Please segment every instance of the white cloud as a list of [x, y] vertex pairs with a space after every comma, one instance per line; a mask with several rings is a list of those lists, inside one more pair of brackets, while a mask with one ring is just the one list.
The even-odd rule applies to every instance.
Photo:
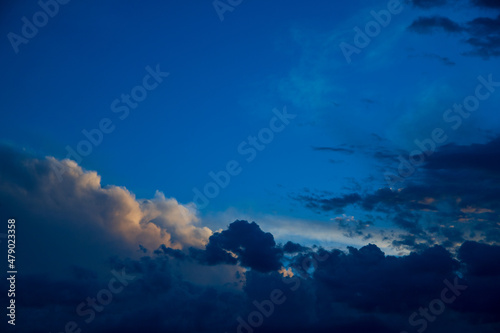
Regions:
[[[139, 256], [139, 244], [150, 250], [155, 250], [162, 244], [175, 249], [185, 249], [191, 247], [203, 248], [213, 231], [206, 227], [202, 227], [193, 204], [182, 205], [173, 198], [167, 198], [160, 191], [150, 200], [138, 199], [124, 187], [116, 186], [101, 186], [101, 178], [96, 172], [84, 170], [73, 161], [69, 160], [58, 161], [54, 158], [38, 159], [11, 152], [1, 151], [3, 160], [10, 160], [0, 168], [0, 203], [7, 208], [5, 212], [18, 220], [18, 238], [30, 243], [31, 246], [19, 244], [19, 250], [26, 255], [26, 259], [34, 263], [29, 269], [36, 267], [46, 269], [62, 262], [93, 264], [106, 260], [112, 255]], [[65, 171], [61, 178], [57, 173], [62, 165]], [[29, 249], [38, 249], [28, 254]]]

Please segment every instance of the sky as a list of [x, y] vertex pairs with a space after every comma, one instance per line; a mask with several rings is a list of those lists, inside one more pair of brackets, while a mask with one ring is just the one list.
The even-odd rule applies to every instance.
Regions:
[[16, 234], [16, 295], [5, 297], [12, 283], [2, 280], [2, 307], [15, 299], [15, 321], [3, 315], [6, 332], [354, 332], [499, 332], [500, 261], [500, 116], [500, 2], [493, 0], [365, 0], [351, 3], [322, 0], [313, 2], [222, 0], [208, 1], [84, 2], [64, 0], [4, 1], [0, 6], [1, 117], [0, 126], [0, 248], [8, 252], [8, 235]]

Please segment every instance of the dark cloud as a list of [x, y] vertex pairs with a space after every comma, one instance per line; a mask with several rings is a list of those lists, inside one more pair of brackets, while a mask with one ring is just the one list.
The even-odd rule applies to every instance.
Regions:
[[[413, 22], [407, 29], [422, 34], [430, 34], [440, 30], [450, 33], [465, 33], [464, 42], [473, 47], [473, 50], [465, 53], [467, 55], [479, 56], [487, 59], [491, 57], [495, 57], [500, 55], [500, 14], [497, 18], [483, 17], [479, 17], [469, 21], [461, 25], [446, 17], [439, 16], [429, 17], [420, 17]], [[499, 7], [498, 2], [482, 1], [477, 1], [475, 4], [486, 7]], [[448, 64], [452, 64], [445, 58], [443, 61]]]
[[494, 19], [486, 17], [477, 18], [467, 23], [467, 31], [470, 36], [466, 41], [469, 44], [474, 47], [474, 51], [469, 52], [468, 54], [480, 56], [487, 59], [487, 58], [500, 55], [500, 15]]
[[500, 246], [495, 246], [468, 241], [460, 246], [459, 257], [462, 262], [467, 265], [469, 274], [476, 276], [496, 276], [500, 275], [500, 264]]
[[[388, 188], [381, 188], [374, 192], [366, 194], [352, 193], [343, 195], [336, 197], [327, 197], [326, 195], [306, 194], [296, 196], [295, 199], [301, 201], [305, 206], [314, 210], [325, 211], [334, 211], [338, 213], [342, 213], [346, 207], [357, 204], [364, 209], [370, 211], [376, 211], [385, 212], [394, 211], [399, 212], [406, 208], [417, 209], [433, 209], [433, 206], [424, 202], [415, 202], [415, 200], [423, 198], [424, 190], [417, 187], [413, 187], [409, 189], [403, 189], [399, 192], [393, 191]], [[427, 195], [432, 195], [432, 193], [424, 193]]]
[[[460, 312], [468, 315], [471, 321], [480, 321], [493, 332], [500, 329], [500, 307], [498, 300], [500, 297], [500, 272], [498, 263], [500, 259], [500, 247], [474, 242], [466, 242], [461, 247], [459, 251], [459, 258], [460, 258], [465, 270], [464, 278], [468, 287], [467, 291], [463, 296], [463, 302], [457, 304]], [[482, 297], [479, 300], [478, 296]]]
[[337, 147], [314, 147], [313, 145], [312, 149], [316, 151], [323, 151], [338, 152], [348, 154], [353, 154], [354, 152], [355, 151], [351, 148]]
[[286, 253], [297, 253], [304, 252], [308, 250], [308, 248], [301, 245], [300, 244], [289, 241], [283, 246], [283, 252]]
[[323, 195], [307, 194], [299, 195], [294, 198], [303, 203], [307, 207], [318, 211], [333, 211], [337, 213], [342, 213], [344, 208], [349, 205], [354, 204], [358, 202], [362, 199], [360, 195], [356, 193], [351, 194], [347, 194], [339, 197], [328, 198]]
[[497, 0], [472, 0], [472, 3], [477, 6], [481, 7], [494, 8], [500, 8], [500, 2]]
[[168, 255], [174, 258], [179, 259], [181, 260], [186, 258], [187, 256], [183, 251], [166, 247], [163, 243], [158, 249], [153, 252], [158, 255], [164, 254], [162, 255]]
[[454, 206], [466, 215], [481, 215], [481, 219], [488, 218], [496, 219], [500, 206], [500, 193], [496, 190], [500, 185], [500, 139], [498, 138], [484, 144], [474, 144], [466, 146], [452, 145], [445, 146], [431, 156], [423, 167], [425, 173], [428, 186], [432, 185], [439, 190], [441, 198], [445, 196], [459, 198]]
[[[349, 253], [345, 254], [340, 251], [333, 251], [327, 261], [315, 271], [314, 276], [323, 285], [325, 294], [330, 301], [347, 303], [354, 308], [366, 311], [398, 312], [403, 304], [410, 309], [425, 303], [426, 296], [430, 297], [437, 292], [444, 278], [452, 278], [453, 272], [459, 265], [443, 247], [428, 248], [420, 254], [415, 253], [405, 257], [399, 258], [387, 256], [375, 245], [368, 245], [360, 249], [349, 248]], [[414, 285], [411, 290], [406, 289], [408, 285]], [[349, 295], [358, 295], [355, 298]], [[373, 288], [374, 283], [377, 287]]]
[[333, 196], [329, 194], [317, 194], [309, 192], [294, 197], [305, 206], [319, 213], [328, 212], [342, 213], [348, 207], [354, 205], [362, 210], [359, 219], [363, 220], [364, 213], [376, 213], [381, 215], [385, 221], [389, 221], [409, 234], [393, 240], [393, 245], [420, 249], [424, 246], [439, 244], [451, 248], [455, 247], [468, 239], [481, 239], [487, 242], [500, 243], [500, 191], [500, 139], [498, 138], [484, 144], [474, 144], [466, 146], [451, 144], [443, 146], [427, 158], [425, 163], [419, 167], [419, 179], [406, 179], [403, 188], [396, 190], [381, 188], [374, 191], [363, 191], [359, 189], [355, 192]]
[[422, 318], [418, 311], [428, 306], [434, 299], [440, 299], [443, 291], [448, 286], [445, 281], [469, 288], [452, 303], [446, 306], [446, 311], [426, 327], [426, 332], [442, 332], [447, 330], [464, 333], [474, 330], [488, 332], [499, 328], [499, 322], [492, 315], [499, 305], [489, 302], [479, 311], [472, 310], [465, 302], [480, 302], [485, 296], [489, 300], [487, 288], [493, 288], [494, 292], [499, 289], [494, 281], [490, 280], [485, 288], [478, 288], [465, 278], [458, 278], [456, 272], [467, 265], [456, 260], [450, 252], [439, 246], [424, 249], [420, 252], [401, 257], [387, 256], [375, 245], [368, 245], [359, 249], [349, 248], [347, 253], [338, 250], [326, 251], [321, 249], [316, 253], [321, 253], [322, 261], [317, 260], [318, 256], [311, 254], [296, 257], [293, 265], [296, 276], [289, 278], [283, 278], [277, 275], [263, 275], [255, 272], [248, 273], [245, 289], [248, 311], [240, 316], [245, 319], [255, 309], [252, 300], [261, 302], [269, 298], [269, 292], [274, 289], [282, 290], [286, 299], [284, 303], [274, 307], [273, 315], [265, 319], [263, 325], [258, 328], [259, 332], [387, 332], [416, 331], [417, 327], [410, 325], [409, 319], [412, 314], [417, 313], [416, 319]]
[[432, 170], [439, 170], [443, 169], [450, 170], [466, 170], [471, 172], [484, 174], [487, 178], [493, 178], [498, 181], [500, 176], [500, 138], [496, 138], [484, 144], [473, 144], [466, 146], [462, 146], [454, 144], [450, 144], [443, 147], [429, 158], [424, 168]]
[[420, 17], [413, 22], [409, 27], [409, 29], [415, 32], [423, 34], [429, 34], [434, 32], [439, 29], [451, 33], [455, 33], [462, 32], [464, 29], [459, 25], [453, 21], [448, 18], [440, 16], [436, 16], [432, 17]]
[[255, 222], [249, 223], [246, 221], [239, 220], [230, 224], [227, 230], [212, 235], [204, 251], [198, 250], [192, 250], [194, 257], [201, 262], [213, 265], [221, 263], [234, 264], [238, 262], [243, 266], [262, 272], [266, 272], [279, 270], [282, 266], [280, 260], [282, 253], [281, 249], [277, 247], [272, 234], [263, 232]]
[[[238, 326], [260, 317], [260, 324], [251, 329], [255, 332], [347, 332], [351, 333], [416, 331], [409, 323], [410, 316], [441, 296], [447, 281], [468, 287], [435, 321], [429, 322], [426, 332], [497, 332], [500, 328], [500, 271], [497, 264], [500, 259], [500, 247], [486, 243], [500, 238], [494, 231], [499, 219], [496, 213], [499, 204], [498, 142], [494, 140], [484, 145], [466, 146], [448, 145], [437, 151], [423, 168], [425, 178], [400, 191], [381, 190], [348, 194], [330, 198], [325, 192], [319, 196], [309, 193], [302, 200], [316, 209], [337, 210], [352, 204], [371, 212], [392, 214], [395, 223], [410, 233], [398, 241], [410, 244], [413, 249], [409, 255], [389, 256], [374, 244], [345, 250], [309, 247], [290, 241], [278, 247], [272, 234], [262, 230], [257, 223], [238, 220], [230, 224], [227, 229], [205, 238], [198, 234], [204, 230], [181, 217], [190, 212], [176, 202], [161, 198], [140, 202], [122, 188], [100, 186], [98, 175], [66, 162], [71, 171], [63, 182], [57, 182], [52, 168], [55, 159], [42, 160], [11, 152], [2, 152], [10, 161], [0, 165], [0, 198], [2, 207], [8, 205], [17, 214], [19, 234], [26, 252], [21, 261], [25, 269], [16, 282], [16, 332], [62, 332], [71, 320], [84, 332], [108, 333], [121, 332], [238, 332]], [[450, 218], [469, 219], [476, 215], [482, 218], [468, 222], [479, 242], [464, 242], [456, 253], [445, 246], [429, 246], [423, 241], [426, 233], [445, 234], [450, 242], [462, 238], [462, 228], [445, 228]], [[344, 217], [335, 221], [348, 232], [362, 232], [371, 222]], [[418, 216], [425, 213], [439, 214], [440, 223], [424, 227]], [[107, 302], [112, 279], [124, 287]], [[83, 303], [89, 311], [94, 298], [99, 302], [93, 311], [80, 316], [76, 309]], [[35, 274], [27, 269], [41, 260], [45, 269]], [[275, 290], [281, 293], [279, 305], [270, 301]], [[167, 232], [183, 242], [157, 243], [162, 240], [170, 241]], [[116, 278], [123, 273], [129, 277], [127, 284]], [[159, 224], [150, 232], [146, 232], [153, 219]], [[0, 288], [8, 291], [7, 280], [1, 279]], [[56, 233], [48, 244], [45, 232]], [[491, 164], [482, 165], [470, 160], [474, 158]], [[133, 232], [122, 232], [122, 226], [130, 227]], [[49, 245], [52, 252], [41, 252]], [[136, 237], [144, 232], [146, 237]]]
[[[409, 323], [410, 316], [441, 297], [444, 288], [449, 288], [445, 281], [467, 287], [434, 322], [429, 322], [426, 332], [433, 333], [448, 331], [463, 333], [470, 332], [493, 332], [500, 327], [498, 298], [500, 294], [500, 272], [496, 264], [500, 258], [499, 247], [469, 241], [460, 248], [458, 258], [441, 246], [428, 247], [404, 256], [387, 256], [375, 245], [371, 244], [357, 249], [349, 246], [348, 251], [316, 249], [297, 254], [291, 264], [294, 276], [285, 277], [275, 271], [265, 273], [254, 270], [235, 274], [237, 278], [244, 279], [243, 289], [229, 283], [218, 287], [188, 281], [178, 267], [180, 262], [177, 258], [162, 254], [134, 259], [110, 258], [109, 271], [126, 273], [130, 280], [101, 311], [94, 310], [95, 317], [88, 323], [89, 313], [79, 316], [75, 308], [108, 287], [110, 279], [117, 276], [111, 273], [103, 274], [76, 267], [73, 276], [66, 278], [32, 275], [19, 275], [18, 316], [29, 320], [19, 321], [16, 329], [20, 332], [63, 331], [67, 322], [74, 321], [82, 330], [99, 333], [110, 332], [248, 332], [240, 326], [242, 322], [247, 324], [260, 313], [267, 312], [256, 327], [248, 326], [256, 332], [395, 332], [416, 330]], [[252, 223], [237, 221], [235, 229], [241, 227], [252, 234]], [[272, 293], [279, 291], [280, 304], [271, 303]], [[304, 249], [300, 244], [290, 243], [286, 247], [294, 251]], [[203, 275], [199, 266], [192, 266], [194, 274]], [[5, 289], [7, 282], [1, 281], [0, 286]], [[248, 246], [256, 237], [249, 237]], [[462, 270], [462, 279], [456, 276]]]

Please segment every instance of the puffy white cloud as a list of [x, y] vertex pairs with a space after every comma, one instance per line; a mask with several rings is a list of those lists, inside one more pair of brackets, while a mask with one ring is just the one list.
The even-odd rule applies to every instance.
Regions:
[[[173, 198], [166, 198], [164, 194], [158, 191], [152, 200], [139, 200], [129, 191], [125, 187], [113, 186], [101, 187], [101, 177], [94, 171], [85, 171], [72, 160], [64, 160], [60, 162], [51, 156], [47, 160], [54, 174], [58, 172], [56, 167], [62, 163], [66, 171], [62, 176], [62, 181], [56, 180], [52, 173], [40, 179], [46, 200], [45, 204], [50, 211], [71, 208], [72, 213], [78, 213], [86, 217], [86, 223], [96, 224], [106, 232], [120, 236], [127, 242], [136, 248], [140, 244], [147, 248], [155, 249], [162, 244], [177, 249], [193, 246], [200, 247], [204, 245], [212, 233], [209, 228], [200, 227], [194, 204], [182, 205]], [[58, 207], [54, 206], [53, 198], [57, 198]]]
[[86, 171], [70, 159], [60, 161], [52, 157], [38, 159], [2, 148], [0, 154], [4, 162], [0, 168], [0, 202], [7, 208], [2, 213], [19, 219], [19, 238], [24, 237], [39, 248], [37, 260], [45, 261], [49, 258], [64, 257], [58, 254], [66, 253], [65, 258], [90, 257], [105, 258], [119, 253], [123, 255], [136, 255], [140, 244], [151, 251], [163, 244], [174, 249], [185, 249], [191, 247], [204, 247], [213, 231], [206, 227], [202, 227], [193, 204], [182, 205], [175, 198], [166, 198], [164, 194], [158, 191], [151, 200], [138, 199], [124, 187], [116, 186], [101, 186], [101, 177], [95, 171]]

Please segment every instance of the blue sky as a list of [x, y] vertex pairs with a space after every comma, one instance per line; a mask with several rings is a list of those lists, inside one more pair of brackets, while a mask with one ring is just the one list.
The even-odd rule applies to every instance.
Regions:
[[[268, 214], [327, 220], [336, 216], [316, 216], [290, 199], [290, 195], [309, 189], [339, 193], [353, 181], [364, 182], [364, 187], [374, 189], [384, 186], [384, 168], [374, 159], [359, 152], [348, 154], [314, 151], [312, 147], [361, 146], [366, 150], [378, 145], [377, 136], [388, 149], [414, 150], [414, 139], [426, 138], [433, 129], [443, 123], [442, 112], [471, 93], [479, 75], [494, 74], [496, 60], [462, 55], [470, 49], [459, 34], [441, 33], [422, 35], [407, 30], [413, 19], [423, 15], [443, 14], [462, 20], [481, 15], [495, 17], [493, 13], [465, 4], [426, 10], [407, 3], [398, 7], [398, 14], [391, 14], [390, 23], [347, 63], [339, 45], [343, 42], [353, 44], [355, 26], [363, 28], [373, 19], [369, 11], [387, 10], [388, 3], [377, 1], [339, 5], [334, 2], [323, 1], [312, 4], [287, 5], [284, 1], [271, 4], [245, 2], [224, 14], [222, 23], [210, 2], [195, 5], [178, 2], [169, 2], [149, 7], [138, 4], [110, 2], [99, 6], [73, 2], [61, 6], [58, 13], [26, 44], [20, 44], [17, 55], [8, 39], [1, 44], [5, 67], [1, 93], [6, 112], [1, 130], [3, 141], [42, 156], [66, 157], [66, 145], [76, 148], [79, 141], [85, 139], [81, 131], [96, 128], [103, 117], [111, 119], [116, 128], [79, 164], [84, 168], [97, 171], [102, 177], [102, 183], [125, 186], [140, 198], [152, 197], [157, 189], [185, 204], [193, 200], [193, 188], [201, 188], [211, 180], [207, 173], [221, 171], [229, 160], [243, 160], [237, 149], [239, 144], [265, 127], [273, 116], [272, 109], [286, 109], [297, 116], [250, 164], [242, 164], [243, 170], [201, 213], [211, 215], [231, 209], [241, 213]], [[494, 108], [500, 97], [495, 94], [481, 105], [481, 110], [450, 136], [449, 142], [465, 144], [486, 141], [488, 131], [497, 132], [499, 124]], [[142, 82], [148, 65], [171, 74], [122, 120], [109, 108], [112, 102]], [[7, 4], [1, 29], [20, 34], [22, 16], [34, 15], [41, 7], [34, 3]]]
[[[354, 246], [343, 260], [349, 263], [363, 247], [362, 255], [399, 255], [403, 263], [409, 253], [433, 257], [433, 245], [453, 254], [476, 249], [466, 241], [494, 247], [499, 241], [497, 193], [498, 171], [500, 81], [499, 60], [500, 6], [490, 0], [336, 1], [215, 1], [92, 2], [44, 0], [2, 3], [0, 31], [4, 37], [0, 45], [2, 120], [0, 124], [0, 154], [5, 157], [0, 173], [0, 204], [25, 218], [59, 221], [46, 231], [39, 225], [33, 225], [32, 238], [39, 232], [50, 238], [50, 230], [64, 230], [68, 234], [105, 229], [112, 241], [101, 246], [105, 255], [135, 256], [138, 245], [152, 252], [161, 244], [195, 261], [178, 265], [192, 283], [197, 268], [213, 280], [254, 270], [275, 271], [280, 259], [284, 270], [296, 259], [286, 257], [285, 244], [290, 241], [316, 252], [318, 246], [332, 251]], [[278, 252], [285, 256], [252, 267], [250, 256], [229, 245], [244, 229], [263, 242], [262, 230], [271, 233], [277, 245], [270, 246], [271, 259]], [[97, 133], [89, 154], [80, 159], [68, 155], [67, 146], [76, 152], [87, 138], [83, 132]], [[219, 192], [204, 206], [195, 195], [197, 189], [206, 195], [207, 186]], [[210, 251], [219, 246], [236, 257], [215, 260]], [[199, 263], [227, 264], [222, 275]], [[472, 112], [454, 110], [454, 104], [474, 103]], [[81, 254], [81, 266], [103, 267]], [[33, 32], [28, 25], [44, 17], [48, 19]], [[225, 186], [217, 185], [210, 173], [221, 174]], [[52, 167], [64, 165], [62, 181]], [[410, 156], [423, 161], [420, 165], [407, 164]], [[357, 51], [346, 56], [344, 47], [348, 44]], [[30, 269], [35, 273], [45, 270], [34, 262]], [[52, 15], [39, 14], [47, 3]], [[398, 178], [398, 182], [387, 182], [388, 173]], [[258, 226], [234, 221], [256, 221]], [[72, 211], [84, 217], [68, 218]], [[490, 248], [479, 248], [474, 256]], [[75, 236], [74, 243], [86, 242]], [[113, 128], [104, 134], [102, 127]]]
[[[74, 2], [60, 7], [60, 12], [27, 44], [21, 44], [17, 55], [8, 40], [2, 44], [2, 56], [9, 65], [4, 70], [2, 97], [7, 113], [1, 129], [3, 140], [43, 156], [66, 157], [66, 145], [74, 147], [84, 138], [81, 131], [96, 128], [103, 117], [113, 119], [116, 129], [80, 163], [85, 168], [98, 171], [104, 184], [120, 184], [143, 198], [151, 197], [157, 189], [185, 203], [193, 200], [193, 187], [202, 188], [210, 179], [207, 173], [224, 168], [228, 161], [241, 157], [237, 151], [238, 144], [267, 125], [273, 109], [285, 107], [298, 117], [258, 155], [202, 213], [224, 211], [230, 208], [247, 212], [288, 215], [291, 210], [302, 217], [312, 217], [288, 200], [288, 194], [309, 188], [339, 193], [353, 179], [373, 178], [371, 186], [378, 187], [383, 183], [383, 172], [376, 170], [375, 161], [358, 154], [346, 155], [317, 153], [310, 148], [348, 144], [374, 146], [373, 133], [383, 138], [387, 146], [412, 151], [414, 139], [427, 137], [431, 130], [442, 123], [442, 112], [471, 93], [477, 76], [493, 73], [495, 60], [460, 55], [469, 49], [456, 34], [419, 35], [406, 30], [412, 20], [423, 14], [443, 13], [442, 7], [425, 11], [408, 4], [402, 5], [400, 10], [360, 54], [353, 54], [349, 65], [338, 45], [342, 42], [353, 43], [355, 25], [362, 28], [374, 18], [368, 13], [387, 9], [387, 3], [372, 1], [342, 6], [325, 1], [299, 5], [244, 3], [225, 13], [222, 23], [211, 3], [196, 6], [173, 2], [148, 8], [137, 4], [109, 3], [97, 6]], [[111, 102], [141, 83], [146, 73], [145, 66], [157, 66], [171, 75], [122, 121], [110, 109]], [[453, 133], [450, 142], [468, 143], [485, 141], [485, 131], [497, 131], [499, 123], [491, 117], [498, 96], [494, 96], [481, 106], [481, 111]], [[35, 3], [6, 6], [9, 14], [3, 24], [4, 30], [20, 33], [21, 17], [35, 14], [41, 8]], [[462, 20], [485, 12], [462, 3], [444, 11]], [[444, 58], [454, 65], [444, 65]]]

